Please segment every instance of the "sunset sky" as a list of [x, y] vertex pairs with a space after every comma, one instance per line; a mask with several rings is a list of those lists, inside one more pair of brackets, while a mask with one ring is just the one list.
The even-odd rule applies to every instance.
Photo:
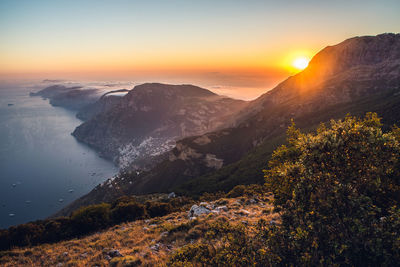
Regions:
[[56, 0], [0, 0], [0, 78], [23, 77], [54, 78], [129, 79], [183, 83], [190, 82], [206, 86], [225, 86], [252, 88], [251, 97], [271, 87], [284, 78], [298, 71], [291, 64], [299, 57], [310, 58], [323, 47], [340, 42], [349, 37], [364, 35], [374, 35], [386, 32], [400, 32], [400, 0], [354, 1], [267, 1], [183, 0], [137, 1], [109, 0], [62, 1]]

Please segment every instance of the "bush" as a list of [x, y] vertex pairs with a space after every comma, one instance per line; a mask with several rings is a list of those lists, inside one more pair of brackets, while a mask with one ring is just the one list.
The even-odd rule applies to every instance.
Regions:
[[43, 221], [44, 228], [42, 240], [37, 243], [52, 242], [56, 242], [60, 240], [72, 238], [76, 236], [76, 231], [74, 228], [74, 226], [71, 221], [70, 218], [66, 217], [59, 217], [61, 218], [57, 218]]
[[380, 120], [376, 114], [368, 113], [364, 119], [358, 119], [348, 116], [344, 120], [332, 121], [330, 129], [321, 124], [316, 134], [303, 134], [292, 125], [288, 131], [288, 146], [282, 146], [275, 151], [269, 164], [270, 169], [265, 171], [266, 185], [274, 194], [274, 206], [281, 211], [282, 226], [274, 237], [275, 246], [270, 245], [274, 253], [286, 263], [297, 265], [352, 265], [359, 266], [384, 265], [397, 265], [400, 261], [400, 229], [396, 220], [400, 214], [398, 207], [400, 200], [400, 153], [399, 136], [396, 129], [387, 133], [382, 132]]
[[110, 204], [103, 203], [101, 204], [88, 206], [80, 209], [72, 214], [71, 219], [76, 228], [78, 233], [84, 234], [101, 229], [105, 228], [105, 227], [110, 225], [111, 220], [110, 219]]
[[2, 231], [0, 238], [2, 247], [9, 247], [23, 245], [21, 246], [26, 246], [36, 244], [41, 237], [43, 232], [43, 228], [40, 224], [33, 222], [28, 223], [10, 227], [7, 231]]
[[226, 197], [230, 198], [234, 198], [242, 196], [250, 196], [261, 195], [265, 192], [265, 188], [261, 185], [256, 184], [252, 184], [250, 185], [238, 185], [236, 186], [230, 191], [226, 194]]
[[226, 194], [226, 197], [231, 198], [235, 198], [241, 196], [243, 196], [246, 187], [243, 185], [238, 185], [236, 186]]
[[146, 201], [146, 206], [147, 214], [151, 217], [158, 217], [163, 216], [171, 212], [172, 210], [172, 206], [168, 203], [159, 202], [155, 201], [148, 201], [147, 203]]
[[146, 212], [145, 207], [141, 204], [140, 204], [135, 201], [132, 201], [128, 202], [120, 202], [111, 210], [112, 218], [113, 222], [118, 223], [136, 220], [136, 219], [143, 218]]
[[215, 253], [210, 245], [204, 244], [191, 244], [181, 248], [174, 252], [169, 261], [169, 266], [198, 266], [189, 263], [201, 263], [204, 265], [213, 265], [213, 260]]

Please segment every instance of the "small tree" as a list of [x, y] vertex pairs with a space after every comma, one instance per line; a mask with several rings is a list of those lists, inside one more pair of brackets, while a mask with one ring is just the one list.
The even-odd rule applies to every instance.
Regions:
[[317, 133], [303, 134], [293, 125], [288, 129], [288, 145], [282, 146], [275, 151], [269, 164], [269, 169], [265, 171], [266, 187], [274, 193], [276, 210], [281, 212], [282, 225], [279, 229], [279, 235], [275, 232], [269, 248], [284, 263], [299, 265], [354, 265], [358, 266], [375, 265], [397, 265], [400, 261], [400, 231], [399, 222], [400, 212], [398, 207], [400, 200], [400, 160], [399, 129], [395, 128], [387, 133], [383, 133], [380, 120], [375, 113], [368, 113], [363, 120], [348, 116], [344, 120], [332, 121], [329, 128], [322, 125], [318, 128]]

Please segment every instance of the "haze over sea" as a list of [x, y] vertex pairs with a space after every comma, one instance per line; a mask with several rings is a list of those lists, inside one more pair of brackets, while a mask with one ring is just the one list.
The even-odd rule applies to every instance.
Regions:
[[29, 92], [39, 90], [49, 85], [41, 82], [34, 84], [30, 82], [18, 83], [0, 82], [0, 228], [48, 217], [78, 197], [88, 192], [98, 184], [113, 176], [117, 173], [117, 169], [111, 162], [101, 158], [90, 148], [77, 142], [70, 133], [82, 122], [75, 117], [75, 113], [60, 107], [52, 107], [48, 101], [38, 97], [30, 97]]

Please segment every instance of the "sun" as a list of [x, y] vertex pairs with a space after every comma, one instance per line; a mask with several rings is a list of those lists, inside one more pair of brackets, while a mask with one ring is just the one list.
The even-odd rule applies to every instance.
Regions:
[[304, 57], [298, 57], [292, 62], [292, 66], [299, 70], [304, 70], [308, 65], [310, 60], [309, 59], [309, 58], [302, 56]]

